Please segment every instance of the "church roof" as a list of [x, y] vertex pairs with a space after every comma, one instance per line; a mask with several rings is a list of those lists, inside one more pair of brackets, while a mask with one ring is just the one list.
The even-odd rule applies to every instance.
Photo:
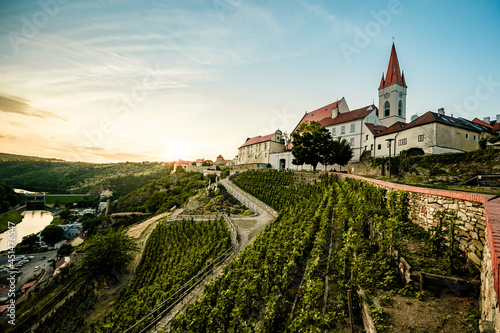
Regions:
[[333, 109], [338, 108], [339, 104], [342, 100], [342, 99], [327, 105], [305, 114], [299, 123], [298, 123], [293, 132], [295, 132], [300, 125], [305, 122], [312, 122], [314, 121], [319, 122], [324, 119], [328, 117], [331, 118]]
[[333, 118], [329, 116], [319, 121], [320, 125], [325, 127], [334, 125], [347, 122], [363, 119], [375, 110], [376, 111], [377, 109], [375, 105], [370, 105], [365, 107], [351, 111], [340, 114], [337, 117]]
[[379, 89], [386, 87], [395, 83], [399, 84], [407, 88], [405, 80], [404, 73], [401, 72], [397, 55], [394, 43], [393, 43], [389, 62], [386, 74], [384, 79], [384, 75], [383, 73]]

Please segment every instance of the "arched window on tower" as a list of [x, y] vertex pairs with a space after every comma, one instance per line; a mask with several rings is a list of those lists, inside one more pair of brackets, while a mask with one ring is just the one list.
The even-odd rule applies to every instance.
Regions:
[[402, 101], [399, 101], [398, 108], [398, 116], [402, 116]]
[[390, 115], [390, 105], [388, 101], [386, 101], [384, 105], [384, 116], [386, 117]]

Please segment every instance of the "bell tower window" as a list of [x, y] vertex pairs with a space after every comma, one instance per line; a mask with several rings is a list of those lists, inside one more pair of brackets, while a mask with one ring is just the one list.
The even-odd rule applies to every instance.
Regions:
[[402, 101], [399, 101], [398, 106], [398, 116], [402, 116]]
[[386, 101], [384, 105], [384, 117], [386, 117], [390, 115], [390, 105], [388, 101]]

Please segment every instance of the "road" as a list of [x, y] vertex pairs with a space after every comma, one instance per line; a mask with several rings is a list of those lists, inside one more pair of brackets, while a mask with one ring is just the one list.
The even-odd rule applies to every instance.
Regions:
[[[53, 273], [53, 270], [48, 262], [48, 260], [56, 258], [57, 252], [56, 250], [42, 253], [26, 254], [24, 255], [28, 256], [32, 256], [36, 257], [28, 262], [22, 267], [18, 270], [23, 274], [20, 275], [16, 285], [17, 286], [24, 284], [28, 279], [32, 277], [37, 273], [39, 273], [44, 269], [51, 274]], [[0, 256], [0, 265], [6, 265], [8, 260], [7, 254]], [[33, 269], [37, 266], [41, 267], [37, 272]], [[40, 258], [45, 257], [45, 260]]]

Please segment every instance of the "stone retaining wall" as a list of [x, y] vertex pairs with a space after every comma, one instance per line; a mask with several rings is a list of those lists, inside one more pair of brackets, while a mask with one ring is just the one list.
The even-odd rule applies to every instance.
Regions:
[[475, 265], [480, 268], [485, 240], [485, 232], [486, 224], [484, 207], [482, 203], [460, 199], [420, 193], [409, 192], [409, 202], [410, 210], [409, 219], [426, 230], [438, 224], [438, 219], [433, 216], [438, 211], [452, 211], [457, 213], [456, 225], [458, 233], [459, 247]]
[[424, 188], [397, 184], [353, 175], [337, 174], [342, 177], [351, 177], [370, 182], [376, 185], [392, 189], [407, 191], [410, 196], [410, 217], [414, 222], [428, 229], [434, 222], [433, 214], [437, 210], [456, 210], [461, 219], [460, 224], [460, 237], [461, 246], [467, 250], [468, 257], [475, 263], [480, 262], [481, 276], [481, 303], [482, 317], [480, 323], [480, 331], [484, 333], [500, 332], [500, 311], [498, 302], [500, 293], [500, 198], [488, 195]]

